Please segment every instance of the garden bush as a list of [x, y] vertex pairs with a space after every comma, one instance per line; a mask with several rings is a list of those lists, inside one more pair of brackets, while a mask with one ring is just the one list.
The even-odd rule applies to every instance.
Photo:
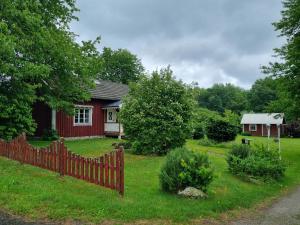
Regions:
[[280, 159], [278, 151], [272, 149], [268, 150], [264, 147], [256, 147], [254, 148], [247, 145], [236, 145], [238, 146], [233, 146], [232, 150], [228, 154], [227, 160], [230, 172], [236, 175], [249, 177], [260, 178], [258, 179], [268, 180], [272, 179], [277, 180], [283, 177], [286, 168], [284, 163]]
[[56, 130], [52, 129], [46, 129], [42, 131], [44, 132], [43, 133], [41, 137], [42, 140], [49, 141], [58, 140], [59, 138], [59, 136]]
[[236, 126], [233, 125], [227, 121], [223, 119], [210, 119], [209, 123], [207, 125], [206, 130], [206, 134], [208, 138], [213, 140], [217, 142], [224, 142], [231, 141], [235, 140], [238, 130], [237, 132]]
[[244, 136], [252, 136], [252, 134], [248, 132], [242, 132], [241, 135]]
[[213, 180], [213, 170], [209, 161], [208, 156], [203, 154], [194, 152], [186, 149], [187, 148], [177, 148], [169, 153], [166, 158], [166, 160], [161, 170], [159, 178], [161, 186], [164, 191], [174, 193], [187, 187], [193, 187], [201, 190], [205, 192], [208, 186]]
[[198, 124], [198, 125], [194, 127], [193, 134], [193, 139], [198, 139], [196, 140], [204, 138], [205, 132], [204, 134], [204, 129], [202, 124]]

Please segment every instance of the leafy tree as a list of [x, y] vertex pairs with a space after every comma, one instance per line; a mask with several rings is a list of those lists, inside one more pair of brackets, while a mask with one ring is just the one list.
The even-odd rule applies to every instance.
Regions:
[[235, 113], [230, 110], [225, 110], [224, 115], [224, 119], [232, 125], [235, 126], [238, 133], [241, 132], [241, 126], [240, 124], [241, 120], [241, 116]]
[[276, 56], [280, 59], [280, 62], [270, 63], [270, 65], [266, 67], [263, 67], [263, 71], [268, 74], [278, 77], [282, 77], [284, 82], [284, 91], [287, 92], [287, 96], [293, 101], [293, 110], [289, 110], [293, 112], [293, 117], [295, 118], [299, 117], [300, 113], [300, 50], [300, 0], [284, 0], [283, 3], [284, 8], [281, 13], [282, 17], [280, 21], [273, 24], [276, 30], [280, 32], [280, 36], [286, 37], [286, 43], [280, 48], [275, 49]]
[[103, 65], [98, 76], [98, 78], [106, 80], [110, 80], [115, 82], [119, 82], [125, 84], [129, 84], [129, 82], [135, 82], [139, 80], [144, 71], [144, 67], [142, 66], [141, 62], [137, 57], [137, 56], [131, 53], [125, 49], [112, 50], [111, 48], [104, 48], [101, 56], [103, 61], [102, 60]]
[[134, 151], [138, 154], [165, 154], [172, 149], [181, 146], [185, 143], [185, 139], [189, 136], [190, 132], [188, 123], [191, 117], [192, 102], [192, 98], [189, 93], [187, 87], [183, 85], [181, 81], [176, 81], [172, 76], [172, 72], [169, 68], [161, 70], [160, 72], [154, 71], [150, 77], [142, 77], [141, 80], [136, 83], [132, 83], [128, 96], [124, 99], [122, 108], [120, 112], [121, 120], [123, 124], [126, 135], [133, 146]]
[[246, 91], [242, 89], [231, 84], [216, 84], [212, 87], [205, 90], [207, 91], [201, 91], [203, 92], [199, 94], [198, 100], [200, 107], [204, 107], [214, 111], [219, 111], [217, 112], [224, 113], [226, 108], [236, 113], [239, 113], [244, 110], [247, 109], [248, 104], [247, 100]]
[[271, 78], [272, 77], [266, 77], [268, 78], [256, 80], [254, 84], [252, 86], [250, 90], [248, 95], [249, 103], [249, 108], [255, 112], [265, 112], [268, 105], [273, 101], [277, 99], [278, 99], [277, 92], [277, 85], [278, 81]]
[[94, 78], [92, 75], [100, 69], [99, 54], [94, 45], [99, 42], [99, 38], [94, 42], [90, 41], [79, 44], [74, 41], [75, 34], [70, 31], [68, 26], [69, 22], [76, 18], [73, 14], [77, 9], [75, 6], [75, 0], [51, 0], [41, 1], [19, 0], [0, 0], [0, 7], [0, 117], [0, 138], [10, 138], [21, 132], [33, 133], [35, 125], [31, 115], [32, 104], [37, 100], [43, 101], [53, 108], [58, 109], [62, 109], [69, 112], [72, 111], [73, 102], [87, 100], [89, 97], [88, 89], [92, 87]]

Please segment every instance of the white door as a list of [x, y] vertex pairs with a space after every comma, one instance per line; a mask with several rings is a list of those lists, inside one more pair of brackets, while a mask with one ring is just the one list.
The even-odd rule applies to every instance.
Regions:
[[116, 123], [116, 110], [114, 109], [107, 109], [107, 122], [110, 123]]

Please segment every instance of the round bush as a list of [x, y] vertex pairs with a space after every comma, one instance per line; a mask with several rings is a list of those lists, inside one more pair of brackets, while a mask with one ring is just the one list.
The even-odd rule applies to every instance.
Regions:
[[166, 160], [161, 170], [159, 178], [162, 189], [167, 192], [175, 193], [187, 187], [193, 187], [201, 190], [205, 192], [208, 186], [213, 180], [213, 170], [210, 163], [207, 155], [202, 154], [191, 151], [184, 148], [177, 148], [169, 153], [166, 158]]
[[204, 138], [205, 133], [204, 132], [203, 126], [202, 125], [198, 125], [194, 127], [193, 135], [193, 139], [198, 139], [196, 140]]
[[235, 139], [237, 135], [237, 130], [235, 126], [231, 124], [227, 121], [220, 119], [211, 119], [207, 125], [206, 130], [206, 134], [208, 138], [213, 140], [217, 142], [225, 142], [235, 140]]

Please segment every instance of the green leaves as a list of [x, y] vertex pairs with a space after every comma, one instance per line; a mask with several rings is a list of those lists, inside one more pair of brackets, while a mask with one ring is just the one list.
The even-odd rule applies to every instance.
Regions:
[[2, 0], [0, 4], [0, 94], [0, 121], [2, 126], [5, 127], [0, 133], [0, 138], [9, 138], [16, 135], [21, 132], [33, 133], [35, 125], [31, 115], [31, 109], [34, 102], [38, 99], [44, 102], [53, 108], [70, 112], [72, 111], [73, 103], [87, 100], [90, 96], [88, 90], [93, 87], [94, 78], [96, 73], [95, 68], [99, 70], [100, 55], [94, 46], [98, 41], [87, 44], [79, 44], [75, 42], [73, 33], [69, 31], [68, 24], [74, 18], [73, 13], [77, 10], [74, 4], [74, 0], [33, 1], [27, 0]]
[[202, 154], [191, 151], [185, 148], [178, 148], [171, 152], [167, 154], [166, 160], [161, 169], [159, 177], [161, 186], [163, 190], [168, 192], [175, 193], [179, 190], [182, 190], [187, 187], [192, 187], [200, 189], [203, 191], [206, 191], [208, 186], [212, 181], [214, 177], [213, 174], [213, 169], [207, 155]]
[[152, 73], [151, 77], [142, 77], [141, 80], [134, 84], [132, 82], [128, 97], [123, 100], [123, 105], [120, 114], [122, 122], [124, 126], [125, 132], [129, 139], [133, 144], [133, 148], [137, 154], [166, 154], [170, 149], [181, 146], [183, 145], [190, 132], [188, 124], [191, 117], [192, 102], [192, 98], [188, 92], [188, 89], [180, 82], [175, 80], [172, 76], [172, 71], [168, 68], [157, 72], [158, 71]]
[[[300, 114], [300, 59], [300, 29], [299, 31], [300, 23], [300, 0], [284, 0], [283, 3], [284, 8], [281, 13], [282, 17], [280, 21], [273, 24], [276, 30], [280, 32], [280, 36], [285, 37], [287, 42], [280, 48], [274, 49], [276, 55], [279, 59], [279, 62], [270, 63], [269, 66], [265, 66], [262, 68], [264, 73], [274, 76], [278, 77], [282, 77], [281, 82], [282, 82], [281, 91], [288, 94], [282, 96], [287, 96], [293, 103], [289, 107], [288, 111], [293, 119], [297, 119]], [[283, 102], [287, 101], [281, 98], [277, 104]]]
[[138, 81], [143, 74], [145, 72], [140, 60], [136, 56], [125, 49], [112, 50], [112, 49], [105, 47], [101, 56], [102, 60], [102, 69], [98, 71], [98, 78], [105, 80], [110, 80], [115, 82], [119, 82], [125, 84], [129, 84], [130, 82], [134, 82]]

